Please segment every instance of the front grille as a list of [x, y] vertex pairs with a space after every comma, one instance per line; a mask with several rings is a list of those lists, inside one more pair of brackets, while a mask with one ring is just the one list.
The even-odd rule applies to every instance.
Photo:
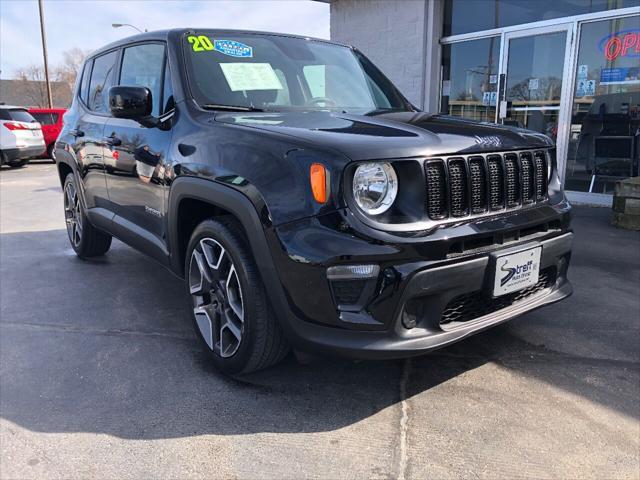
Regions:
[[518, 153], [509, 152], [502, 154], [475, 155], [467, 157], [435, 158], [425, 161], [426, 187], [426, 209], [428, 217], [432, 220], [442, 220], [450, 218], [458, 218], [506, 209], [511, 209], [544, 201], [547, 197], [548, 181], [548, 157], [545, 151], [526, 151]]
[[511, 306], [546, 289], [551, 288], [555, 283], [557, 275], [557, 271], [556, 267], [549, 267], [540, 271], [538, 283], [522, 290], [498, 297], [493, 298], [487, 293], [480, 291], [473, 292], [461, 295], [451, 300], [445, 308], [440, 321], [441, 325], [449, 324], [453, 322], [467, 322], [498, 311]]

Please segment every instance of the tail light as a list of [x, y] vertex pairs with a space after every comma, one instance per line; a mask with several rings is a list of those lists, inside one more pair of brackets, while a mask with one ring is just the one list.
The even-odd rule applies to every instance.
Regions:
[[7, 122], [3, 124], [6, 128], [12, 131], [15, 130], [28, 130], [29, 128], [21, 124], [13, 122]]

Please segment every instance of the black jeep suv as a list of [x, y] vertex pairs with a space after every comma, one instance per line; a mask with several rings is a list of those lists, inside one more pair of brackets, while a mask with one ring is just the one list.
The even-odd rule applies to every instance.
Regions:
[[146, 33], [116, 42], [92, 54], [83, 67], [56, 151], [69, 239], [80, 258], [107, 253], [113, 235], [157, 260], [185, 281], [196, 331], [218, 368], [229, 373], [251, 372], [281, 360], [291, 346], [299, 350], [314, 350], [366, 358], [394, 358], [424, 353], [568, 296], [572, 290], [566, 275], [571, 252], [570, 207], [561, 189], [552, 142], [546, 136], [530, 131], [424, 113], [412, 106], [379, 70], [356, 49], [322, 40], [254, 32], [185, 29]]

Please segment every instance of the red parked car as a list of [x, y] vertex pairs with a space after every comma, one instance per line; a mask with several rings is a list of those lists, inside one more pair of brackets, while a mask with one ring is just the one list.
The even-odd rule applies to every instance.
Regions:
[[63, 126], [63, 115], [67, 110], [63, 108], [55, 108], [51, 109], [45, 108], [29, 108], [28, 110], [31, 115], [42, 125], [42, 129], [46, 146], [46, 151], [40, 158], [49, 158], [53, 159], [53, 154], [55, 142]]

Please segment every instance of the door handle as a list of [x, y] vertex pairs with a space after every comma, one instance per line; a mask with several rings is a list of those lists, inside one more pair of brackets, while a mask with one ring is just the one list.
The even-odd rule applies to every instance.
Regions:
[[74, 129], [69, 131], [69, 134], [75, 137], [82, 137], [84, 136], [84, 132], [78, 129]]
[[120, 138], [119, 138], [114, 135], [111, 136], [105, 137], [104, 137], [103, 141], [109, 146], [120, 146], [122, 142]]

